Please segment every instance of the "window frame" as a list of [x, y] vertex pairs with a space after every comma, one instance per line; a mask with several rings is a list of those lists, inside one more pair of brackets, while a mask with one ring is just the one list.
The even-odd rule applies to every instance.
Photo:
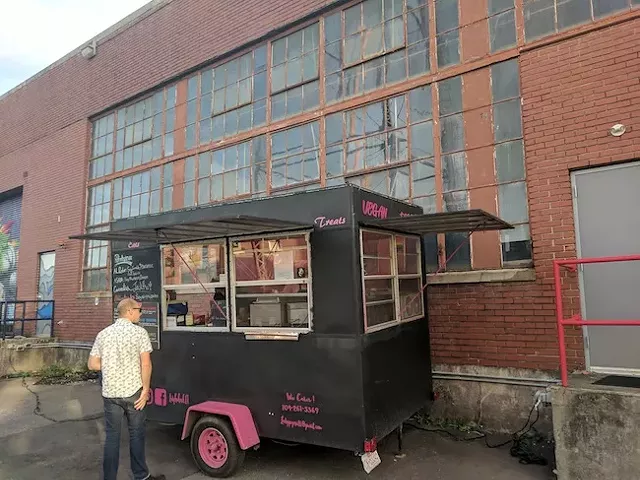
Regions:
[[[362, 304], [364, 335], [372, 333], [395, 326], [411, 322], [425, 318], [424, 290], [425, 282], [423, 270], [422, 243], [420, 236], [406, 233], [401, 233], [372, 228], [360, 228], [359, 235], [360, 247], [360, 272], [362, 292]], [[392, 279], [394, 311], [394, 319], [390, 321], [369, 327], [367, 319], [367, 308], [365, 278], [374, 279]], [[363, 233], [367, 232], [379, 235], [389, 236], [391, 244], [391, 275], [385, 275], [365, 276], [364, 263]], [[401, 316], [402, 310], [400, 303], [400, 298], [399, 281], [402, 279], [412, 279], [418, 277], [420, 285], [420, 304], [422, 312], [420, 315], [415, 315], [402, 320]], [[414, 238], [418, 240], [418, 274], [407, 274], [399, 275], [398, 270], [398, 261], [396, 243], [396, 237]]]
[[[245, 334], [245, 336], [258, 335], [276, 336], [280, 335], [287, 336], [306, 334], [314, 332], [313, 315], [313, 292], [311, 246], [310, 238], [312, 230], [295, 230], [297, 231], [284, 232], [262, 235], [256, 235], [232, 237], [228, 239], [229, 248], [228, 250], [230, 297], [233, 301], [233, 308], [231, 314], [231, 331]], [[247, 241], [261, 239], [273, 239], [284, 238], [294, 236], [304, 236], [306, 244], [308, 263], [306, 279], [282, 280], [271, 280], [241, 281], [239, 285], [236, 279], [236, 268], [231, 246], [234, 241]], [[302, 285], [307, 284], [308, 326], [303, 328], [269, 327], [237, 327], [236, 290], [238, 286], [290, 285]]]
[[[231, 332], [231, 319], [229, 314], [230, 304], [229, 272], [228, 271], [229, 260], [228, 251], [228, 245], [225, 239], [212, 239], [207, 240], [160, 245], [161, 265], [162, 270], [161, 277], [161, 287], [162, 331], [179, 332], [195, 332], [199, 333], [216, 332]], [[176, 285], [165, 284], [165, 278], [164, 274], [165, 264], [165, 259], [164, 252], [166, 248], [173, 250], [190, 245], [221, 245], [223, 248], [223, 258], [225, 265], [225, 272], [226, 278], [224, 281], [201, 283], [178, 284]], [[179, 326], [169, 327], [167, 320], [167, 290], [173, 290], [177, 293], [206, 295], [215, 293], [215, 288], [224, 288], [226, 300], [226, 317], [227, 327], [188, 326], [180, 327]], [[203, 285], [206, 290], [206, 293], [202, 291]]]

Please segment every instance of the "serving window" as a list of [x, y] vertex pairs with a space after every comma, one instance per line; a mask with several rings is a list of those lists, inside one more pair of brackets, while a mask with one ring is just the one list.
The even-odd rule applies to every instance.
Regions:
[[182, 330], [228, 331], [229, 325], [227, 266], [226, 248], [224, 242], [204, 242], [162, 247], [163, 271], [163, 301], [164, 329]]
[[419, 237], [362, 229], [361, 234], [361, 257], [365, 327], [365, 331], [378, 330], [395, 324], [424, 317], [424, 303], [422, 293], [421, 245]]
[[312, 320], [312, 306], [309, 233], [293, 234], [231, 240], [231, 287], [234, 300], [233, 317], [233, 330], [246, 332], [265, 331], [305, 332], [311, 330]]

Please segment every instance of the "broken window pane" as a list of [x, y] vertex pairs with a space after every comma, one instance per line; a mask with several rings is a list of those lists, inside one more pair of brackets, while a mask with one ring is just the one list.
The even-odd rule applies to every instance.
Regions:
[[516, 224], [528, 221], [526, 189], [525, 182], [520, 182], [516, 183], [504, 184], [498, 186], [498, 201], [500, 217], [507, 222]]
[[439, 99], [440, 115], [442, 116], [460, 112], [462, 111], [462, 76], [458, 76], [439, 82], [438, 85]]
[[388, 194], [393, 197], [404, 201], [410, 197], [409, 186], [410, 183], [409, 166], [389, 170], [389, 190]]
[[464, 149], [464, 139], [463, 114], [458, 114], [450, 116], [441, 119], [441, 142], [442, 152], [446, 153]]
[[520, 98], [497, 104], [493, 106], [494, 120], [495, 141], [500, 142], [517, 138], [522, 137], [521, 115], [520, 106]]
[[513, 9], [499, 14], [493, 17], [489, 18], [489, 28], [491, 52], [496, 52], [516, 45], [517, 41], [516, 37], [515, 16], [515, 12]]
[[436, 212], [436, 200], [435, 195], [432, 195], [424, 197], [412, 197], [412, 203], [422, 208], [423, 209], [423, 213], [427, 214]]
[[502, 259], [504, 263], [524, 261], [532, 259], [532, 252], [529, 227], [529, 224], [523, 224], [515, 227], [514, 229], [501, 231]]
[[459, 27], [458, 8], [458, 0], [436, 0], [436, 33], [438, 34]]
[[524, 0], [525, 35], [527, 41], [542, 37], [555, 31], [555, 9], [554, 0]]
[[442, 173], [443, 193], [466, 189], [467, 184], [466, 157], [464, 152], [447, 155], [442, 155]]
[[590, 0], [557, 0], [557, 12], [558, 30], [560, 30], [583, 23], [589, 22], [591, 19], [591, 9]]
[[520, 96], [519, 75], [519, 70], [518, 59], [508, 61], [495, 64], [491, 67], [491, 78], [493, 102], [497, 102], [511, 98]]
[[411, 11], [407, 13], [407, 43], [410, 45], [414, 43], [429, 39], [429, 23], [428, 8], [426, 7]]
[[496, 145], [495, 150], [495, 156], [497, 179], [499, 183], [516, 181], [525, 179], [524, 153], [522, 140], [512, 141]]
[[489, 15], [493, 15], [500, 12], [510, 9], [514, 9], [514, 0], [489, 0], [489, 6], [488, 11]]
[[459, 43], [459, 30], [457, 29], [446, 33], [442, 34], [437, 37], [437, 52], [438, 66], [442, 68], [448, 66], [457, 64], [460, 62]]
[[593, 7], [594, 17], [598, 18], [609, 14], [618, 11], [626, 9], [628, 6], [628, 0], [593, 0]]

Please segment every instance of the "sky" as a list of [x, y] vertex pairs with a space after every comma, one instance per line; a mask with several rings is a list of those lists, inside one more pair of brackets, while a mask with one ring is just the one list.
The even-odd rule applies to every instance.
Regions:
[[20, 0], [0, 0], [0, 16], [2, 20], [0, 27], [0, 96], [83, 44], [101, 32], [147, 3], [150, 0]]

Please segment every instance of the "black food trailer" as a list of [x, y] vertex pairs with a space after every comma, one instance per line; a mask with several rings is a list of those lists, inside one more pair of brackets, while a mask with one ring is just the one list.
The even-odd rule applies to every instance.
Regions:
[[426, 233], [511, 228], [505, 222], [480, 210], [423, 215], [422, 208], [350, 185], [338, 187], [188, 209], [112, 222], [110, 231], [72, 237], [112, 241], [112, 284], [114, 307], [123, 297], [134, 297], [144, 306], [140, 325], [148, 330], [154, 346], [152, 389], [147, 409], [149, 420], [183, 425], [182, 439], [190, 438], [194, 460], [203, 472], [216, 478], [231, 475], [242, 462], [246, 450], [259, 447], [260, 438], [346, 449], [360, 456], [367, 472], [380, 463], [376, 445], [433, 398], [425, 288], [424, 237]]

